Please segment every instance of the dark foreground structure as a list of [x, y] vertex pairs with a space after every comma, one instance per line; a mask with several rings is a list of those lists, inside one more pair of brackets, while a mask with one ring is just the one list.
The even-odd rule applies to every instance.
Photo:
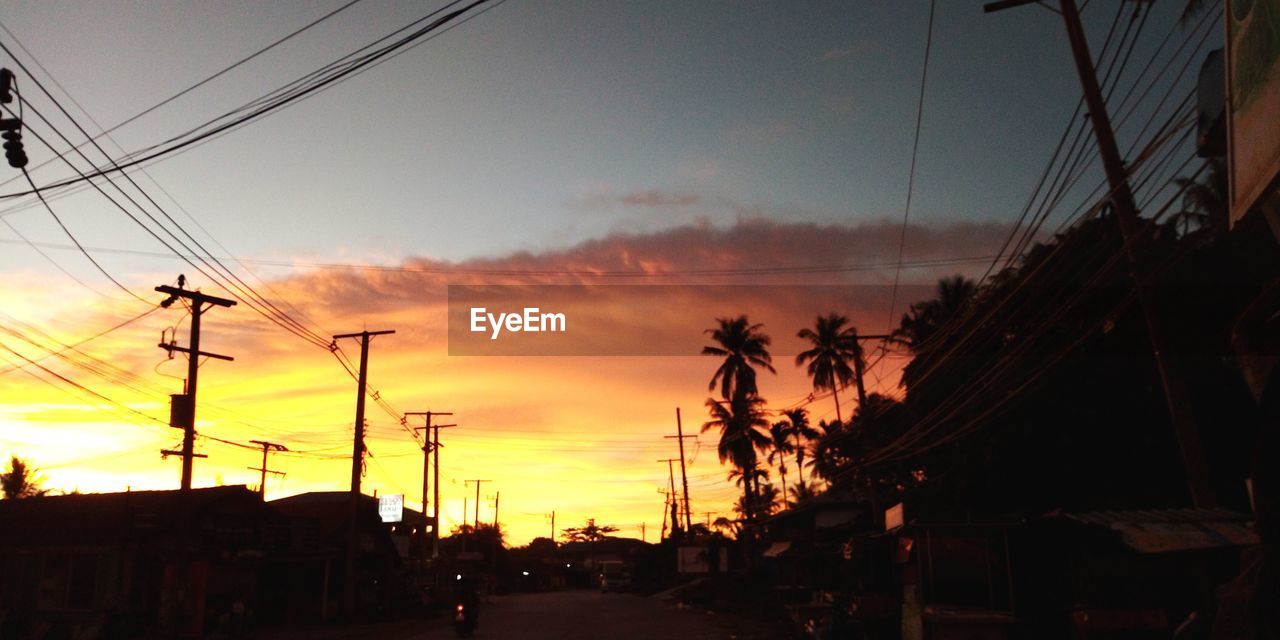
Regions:
[[[178, 491], [144, 491], [40, 497], [0, 501], [0, 638], [115, 638], [235, 635], [258, 625], [322, 621], [340, 616], [350, 501], [346, 492], [306, 494], [267, 504], [242, 485]], [[407, 511], [405, 523], [382, 524], [373, 497], [362, 496], [359, 513], [356, 617], [369, 618], [413, 606], [412, 592], [404, 579], [407, 544], [421, 515]]]

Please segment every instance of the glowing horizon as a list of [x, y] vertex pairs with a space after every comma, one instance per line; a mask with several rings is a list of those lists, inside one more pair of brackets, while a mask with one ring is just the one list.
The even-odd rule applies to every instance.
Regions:
[[[485, 477], [479, 519], [492, 522], [494, 492], [501, 492], [500, 519], [511, 545], [550, 533], [546, 516], [554, 510], [559, 531], [592, 519], [620, 527], [619, 535], [656, 539], [661, 526], [668, 468], [657, 460], [677, 456], [675, 409], [681, 407], [685, 434], [700, 434], [687, 448], [689, 485], [695, 521], [729, 514], [738, 493], [715, 456], [716, 433], [700, 433], [715, 358], [698, 356], [561, 357], [447, 356], [444, 283], [457, 278], [436, 273], [306, 270], [267, 281], [274, 302], [314, 326], [343, 331], [395, 329], [397, 333], [372, 340], [369, 383], [398, 411], [450, 411], [460, 427], [442, 430], [441, 511], [444, 531], [462, 522], [465, 499], [468, 523], [475, 519], [474, 489], [463, 481]], [[186, 344], [185, 310], [174, 305], [81, 346], [76, 357], [111, 376], [109, 380], [69, 364], [7, 331], [0, 336], [0, 368], [22, 362], [9, 348], [53, 370], [154, 420], [73, 389], [33, 366], [0, 375], [0, 455], [18, 455], [42, 471], [47, 489], [93, 492], [177, 488], [178, 459], [161, 460], [158, 450], [175, 448], [182, 433], [166, 426], [168, 394], [181, 392], [186, 363], [155, 347], [163, 331], [178, 324], [178, 344]], [[267, 500], [309, 491], [348, 489], [355, 383], [329, 353], [292, 336], [242, 305], [205, 314], [202, 349], [235, 356], [236, 362], [205, 361], [200, 380], [196, 429], [205, 436], [242, 443], [258, 438], [286, 444], [293, 452], [271, 455], [270, 466], [289, 475], [267, 479]], [[754, 247], [741, 245], [742, 234], [791, 237], [791, 225], [744, 225], [723, 231], [691, 231], [690, 242], [704, 246], [696, 258], [670, 236], [648, 245], [650, 238], [625, 236], [595, 248], [490, 261], [486, 264], [605, 269], [639, 259], [671, 269], [749, 263]], [[86, 291], [10, 281], [0, 294], [14, 301], [0, 323], [54, 349], [53, 339], [72, 344], [147, 310], [141, 303], [105, 302]], [[869, 300], [866, 308], [831, 309], [832, 302], [756, 293], [730, 308], [706, 308], [694, 286], [686, 299], [673, 300], [668, 314], [674, 330], [701, 334], [717, 317], [747, 313], [773, 337], [775, 353], [797, 353], [795, 333], [820, 313], [842, 312], [867, 332], [882, 330], [888, 316], [882, 300]], [[422, 453], [397, 420], [369, 401], [365, 493], [403, 493], [409, 508], [421, 509]], [[197, 448], [211, 457], [195, 460], [194, 485], [257, 484], [261, 453], [201, 438]], [[762, 372], [759, 385], [771, 411], [804, 402], [812, 392], [810, 380], [788, 358], [777, 357], [777, 376]], [[900, 359], [887, 359], [868, 377], [869, 390], [895, 394]], [[972, 236], [972, 228], [923, 229], [940, 237], [916, 246], [950, 249], [943, 235]], [[851, 239], [878, 232], [865, 226], [810, 229], [814, 237], [843, 233]], [[835, 417], [830, 396], [809, 403], [813, 422]], [[173, 277], [140, 275], [125, 282], [138, 293]], [[833, 243], [814, 263], [844, 261], [840, 243]], [[911, 273], [912, 282], [928, 282], [955, 269]], [[897, 301], [898, 314], [923, 290], [917, 285]], [[846, 416], [854, 409], [853, 391], [845, 389], [842, 400]], [[859, 274], [858, 281], [885, 282], [886, 274]], [[347, 354], [358, 355], [356, 341], [348, 341]], [[979, 246], [999, 236], [983, 232]], [[826, 282], [849, 282], [841, 275]]]

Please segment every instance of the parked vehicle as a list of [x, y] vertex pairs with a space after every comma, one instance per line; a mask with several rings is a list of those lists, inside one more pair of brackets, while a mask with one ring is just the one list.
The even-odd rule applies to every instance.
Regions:
[[600, 563], [600, 567], [599, 584], [602, 591], [607, 591], [624, 589], [630, 586], [631, 582], [630, 572], [622, 561], [605, 561]]

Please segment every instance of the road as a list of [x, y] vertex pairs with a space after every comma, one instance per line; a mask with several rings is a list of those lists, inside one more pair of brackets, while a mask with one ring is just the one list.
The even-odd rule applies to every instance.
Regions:
[[[763, 630], [753, 623], [734, 617], [710, 614], [695, 608], [673, 604], [663, 599], [585, 590], [570, 590], [492, 597], [483, 604], [480, 625], [473, 637], [479, 640], [660, 640], [670, 638], [694, 640], [765, 640], [787, 636]], [[284, 628], [265, 631], [256, 637], [262, 640], [440, 640], [456, 637], [449, 619], [443, 616], [435, 619], [396, 621], [356, 625]]]
[[[750, 625], [688, 607], [674, 605], [661, 599], [586, 590], [572, 590], [496, 597], [483, 606], [479, 627], [474, 637], [479, 639], [580, 640], [647, 640], [674, 638], [694, 640], [729, 639], [764, 639], [770, 636], [748, 630]], [[416, 640], [432, 640], [456, 637], [447, 619], [425, 622], [422, 632], [407, 637]]]

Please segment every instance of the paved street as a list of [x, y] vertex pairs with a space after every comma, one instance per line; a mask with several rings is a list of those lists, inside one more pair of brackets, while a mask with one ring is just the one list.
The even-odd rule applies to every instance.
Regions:
[[[731, 620], [688, 607], [679, 607], [659, 599], [584, 590], [573, 590], [499, 597], [484, 605], [476, 638], [548, 640], [628, 639], [647, 640], [666, 638], [692, 639], [765, 638], [769, 636], [744, 630], [742, 621]], [[455, 637], [451, 626], [444, 619], [427, 622], [425, 631], [410, 637], [423, 640]]]
[[[728, 639], [761, 640], [778, 637], [774, 633], [760, 631], [745, 621], [707, 613], [693, 608], [673, 605], [661, 599], [599, 592], [591, 590], [563, 591], [495, 597], [483, 605], [480, 626], [473, 637], [478, 639], [549, 640], [653, 640], [671, 638], [694, 640]], [[299, 629], [262, 635], [281, 640], [370, 640], [374, 639], [439, 640], [456, 637], [449, 619], [442, 617], [438, 619], [384, 623], [358, 627]]]

